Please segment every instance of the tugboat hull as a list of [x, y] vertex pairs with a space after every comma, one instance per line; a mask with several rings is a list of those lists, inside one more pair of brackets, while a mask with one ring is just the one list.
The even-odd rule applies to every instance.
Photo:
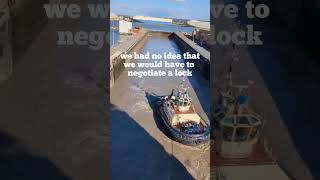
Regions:
[[202, 144], [208, 141], [210, 136], [210, 133], [208, 124], [203, 120], [201, 120], [201, 124], [202, 123], [207, 127], [205, 131], [201, 133], [197, 134], [185, 134], [187, 133], [182, 132], [175, 128], [171, 126], [170, 122], [168, 118], [164, 112], [163, 106], [166, 100], [163, 98], [162, 98], [158, 101], [157, 102], [157, 112], [158, 114], [161, 118], [162, 123], [168, 134], [172, 139], [180, 143], [187, 145], [195, 146], [196, 145]]

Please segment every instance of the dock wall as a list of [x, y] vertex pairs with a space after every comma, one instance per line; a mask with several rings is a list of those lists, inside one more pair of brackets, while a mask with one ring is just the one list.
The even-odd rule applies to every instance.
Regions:
[[203, 74], [205, 78], [209, 79], [210, 77], [210, 52], [207, 50], [201, 47], [185, 36], [180, 32], [174, 32], [176, 33], [172, 33], [170, 37], [171, 38], [176, 42], [179, 48], [182, 52], [187, 52], [192, 53], [194, 54], [199, 53], [201, 58], [200, 60], [196, 60], [194, 61], [195, 65], [198, 69]]
[[130, 37], [125, 43], [121, 43], [116, 46], [111, 48], [110, 53], [110, 87], [113, 87], [114, 84], [120, 75], [125, 69], [124, 65], [122, 64], [127, 60], [119, 58], [121, 57], [119, 56], [124, 53], [130, 53], [134, 51], [137, 51], [143, 48], [145, 41], [146, 43], [147, 37], [147, 31], [141, 31], [138, 35], [134, 37]]

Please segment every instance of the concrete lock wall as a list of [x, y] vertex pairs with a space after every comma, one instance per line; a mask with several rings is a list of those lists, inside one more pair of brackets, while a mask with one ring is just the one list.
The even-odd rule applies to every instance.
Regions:
[[140, 51], [143, 47], [145, 43], [148, 39], [147, 33], [145, 32], [141, 32], [138, 36], [131, 39], [132, 40], [124, 44], [120, 44], [112, 48], [111, 47], [110, 66], [110, 88], [111, 86], [112, 88], [116, 81], [124, 70], [125, 70], [125, 68], [123, 64], [126, 60], [127, 59], [122, 59], [120, 58], [120, 54], [125, 53], [129, 53], [136, 52]]
[[250, 103], [254, 109], [254, 111], [262, 115], [264, 120], [264, 127], [261, 133], [262, 138], [261, 141], [265, 146], [268, 152], [272, 157], [278, 164], [287, 174], [291, 179], [297, 179], [312, 180], [313, 178], [311, 173], [297, 151], [289, 131], [284, 122], [275, 102], [267, 88], [262, 79], [255, 85], [251, 86], [250, 95], [251, 96]]
[[[187, 52], [197, 54], [195, 53], [199, 53], [192, 44], [189, 44], [193, 41], [188, 42], [189, 39], [185, 39], [180, 36], [176, 33], [172, 33], [170, 36], [177, 44], [179, 48], [182, 52]], [[200, 72], [202, 72], [205, 78], [208, 79], [210, 78], [210, 59], [207, 57], [202, 56], [200, 52], [200, 56], [201, 58], [202, 59], [193, 61]]]

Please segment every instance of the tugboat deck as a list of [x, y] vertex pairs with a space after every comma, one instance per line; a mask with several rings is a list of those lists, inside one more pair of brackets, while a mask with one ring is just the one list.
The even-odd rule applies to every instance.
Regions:
[[[181, 128], [181, 124], [180, 123], [176, 125], [173, 125], [174, 128], [180, 131]], [[200, 122], [199, 127], [200, 125], [200, 130], [203, 131], [204, 131], [205, 128], [204, 124]]]
[[179, 111], [178, 107], [177, 106], [173, 106], [173, 108], [175, 112], [175, 114], [189, 114], [196, 113], [193, 107], [191, 106], [190, 106], [188, 111], [184, 111], [184, 112]]

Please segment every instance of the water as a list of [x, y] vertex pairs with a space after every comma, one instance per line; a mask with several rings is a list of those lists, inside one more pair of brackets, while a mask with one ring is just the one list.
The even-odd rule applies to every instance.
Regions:
[[[150, 21], [142, 21], [140, 22], [133, 22], [133, 27], [141, 27], [154, 31], [173, 32], [185, 32], [191, 34], [194, 29], [194, 27], [188, 27], [172, 25], [171, 23], [160, 22]], [[110, 38], [110, 43], [111, 47], [119, 42], [121, 38], [121, 35], [119, 34], [119, 30], [115, 29], [111, 29]], [[117, 27], [119, 26], [119, 22], [117, 21], [111, 21], [111, 27]]]

